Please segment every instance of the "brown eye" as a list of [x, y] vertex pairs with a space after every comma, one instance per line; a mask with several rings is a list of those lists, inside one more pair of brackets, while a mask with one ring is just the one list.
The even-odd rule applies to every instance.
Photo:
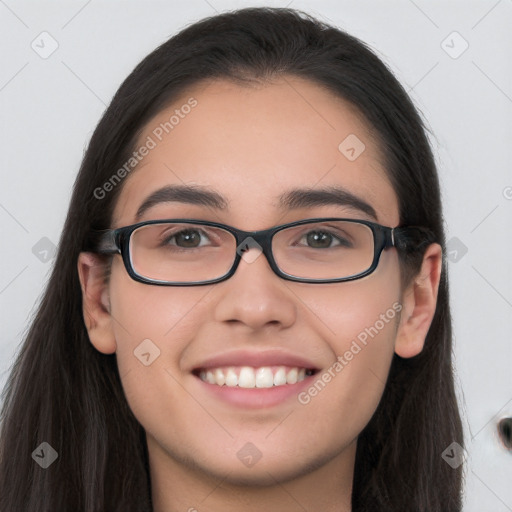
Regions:
[[349, 248], [353, 245], [345, 238], [339, 235], [334, 234], [328, 231], [315, 230], [309, 232], [302, 237], [304, 245], [311, 248], [320, 249], [324, 249], [336, 247], [344, 247]]
[[331, 246], [334, 237], [330, 234], [325, 232], [321, 232], [315, 231], [317, 232], [311, 232], [306, 235], [307, 244], [311, 247], [316, 248], [327, 248]]
[[201, 234], [196, 230], [183, 230], [176, 234], [169, 239], [174, 239], [177, 246], [184, 247], [198, 247], [201, 242]]

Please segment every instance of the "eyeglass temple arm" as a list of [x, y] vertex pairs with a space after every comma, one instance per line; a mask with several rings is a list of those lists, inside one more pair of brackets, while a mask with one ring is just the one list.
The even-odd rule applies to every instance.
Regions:
[[436, 236], [430, 229], [420, 226], [409, 226], [407, 227], [397, 227], [392, 229], [391, 237], [392, 243], [397, 249], [406, 252], [412, 252], [421, 250], [436, 241]]
[[99, 233], [95, 244], [94, 242], [93, 244], [95, 252], [103, 254], [113, 254], [120, 253], [120, 250], [116, 242], [114, 230], [108, 230]]

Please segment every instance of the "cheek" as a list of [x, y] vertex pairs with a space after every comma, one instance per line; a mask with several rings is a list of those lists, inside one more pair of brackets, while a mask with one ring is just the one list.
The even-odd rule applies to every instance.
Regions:
[[[176, 368], [181, 356], [187, 345], [208, 318], [207, 302], [206, 298], [211, 290], [209, 286], [197, 287], [178, 287], [152, 286], [134, 281], [126, 273], [122, 265], [113, 266], [110, 285], [111, 314], [113, 319], [113, 327], [117, 345], [116, 356], [121, 377], [131, 371], [138, 373], [144, 368]], [[144, 379], [153, 379], [153, 373], [148, 372]]]
[[[179, 287], [148, 285], [134, 281], [128, 276], [121, 262], [113, 266], [110, 287], [110, 295], [116, 340], [123, 342], [127, 340], [135, 341], [153, 337], [158, 340], [162, 340], [167, 337], [177, 338], [176, 333], [181, 329], [183, 321], [211, 290], [210, 286], [194, 287]], [[118, 347], [122, 352], [125, 348], [123, 345]]]
[[179, 363], [188, 344], [196, 336], [197, 332], [208, 319], [208, 297], [211, 287], [174, 287], [152, 286], [137, 282], [128, 277], [121, 264], [117, 268], [113, 266], [111, 275], [110, 294], [114, 331], [117, 345], [116, 356], [120, 376], [127, 401], [134, 415], [149, 433], [158, 431], [169, 424], [170, 418], [175, 422], [179, 412], [190, 408], [190, 398], [183, 390], [182, 384], [176, 377], [180, 374]]
[[309, 387], [298, 395], [298, 401], [303, 408], [303, 421], [311, 421], [310, 418], [315, 418], [312, 429], [318, 437], [330, 440], [330, 446], [336, 446], [340, 448], [358, 437], [373, 415], [381, 399], [385, 386], [393, 354], [393, 344], [397, 318], [386, 322], [373, 324], [361, 329], [354, 327], [345, 329], [346, 334], [333, 339], [331, 344], [334, 354], [332, 364], [315, 375]]
[[400, 303], [400, 284], [398, 274], [398, 264], [393, 254], [386, 254], [375, 273], [363, 279], [323, 288], [314, 295], [306, 296], [306, 289], [301, 297], [314, 317], [319, 318], [323, 337], [328, 343], [332, 356], [332, 363], [316, 376], [311, 386], [298, 399], [313, 416], [324, 417], [327, 409], [334, 424], [340, 421], [345, 425], [352, 424], [350, 431], [357, 433], [366, 425], [378, 404], [384, 389], [393, 355], [396, 332], [402, 307]]
[[[318, 319], [316, 323], [322, 334], [337, 355], [348, 349], [352, 340], [359, 339], [363, 344], [366, 337], [370, 337], [369, 330], [373, 334], [372, 338], [378, 338], [383, 341], [378, 345], [393, 345], [395, 329], [399, 316], [401, 292], [398, 261], [395, 253], [384, 253], [375, 272], [363, 279], [336, 284], [307, 288], [306, 284], [298, 294], [305, 305], [304, 315], [312, 317], [307, 320], [313, 324], [315, 316]], [[383, 348], [375, 347], [375, 350], [382, 350]]]

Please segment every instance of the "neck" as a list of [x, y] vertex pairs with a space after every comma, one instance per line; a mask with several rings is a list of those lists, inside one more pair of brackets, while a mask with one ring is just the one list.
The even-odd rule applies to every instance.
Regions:
[[[178, 461], [165, 451], [148, 435], [148, 448], [150, 465], [153, 512], [236, 512], [243, 510], [248, 512], [265, 510], [267, 512], [304, 512], [304, 510], [321, 510], [325, 512], [350, 512], [353, 475], [357, 440], [353, 442], [334, 458], [294, 477], [267, 474], [266, 483], [242, 484], [235, 479], [236, 469], [226, 475], [217, 475], [187, 461]], [[300, 453], [296, 458], [300, 461]]]

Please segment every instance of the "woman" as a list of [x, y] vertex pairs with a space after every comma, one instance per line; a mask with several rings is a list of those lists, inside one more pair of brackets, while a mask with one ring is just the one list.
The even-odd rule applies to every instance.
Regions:
[[50, 282], [8, 382], [2, 418], [0, 488], [0, 510], [169, 511], [188, 510], [457, 511], [461, 509], [462, 466], [448, 465], [440, 455], [453, 442], [464, 445], [451, 368], [451, 332], [442, 212], [437, 173], [422, 122], [402, 87], [379, 59], [360, 41], [303, 13], [288, 9], [250, 8], [219, 15], [189, 26], [143, 60], [121, 86], [93, 135], [79, 173]]

